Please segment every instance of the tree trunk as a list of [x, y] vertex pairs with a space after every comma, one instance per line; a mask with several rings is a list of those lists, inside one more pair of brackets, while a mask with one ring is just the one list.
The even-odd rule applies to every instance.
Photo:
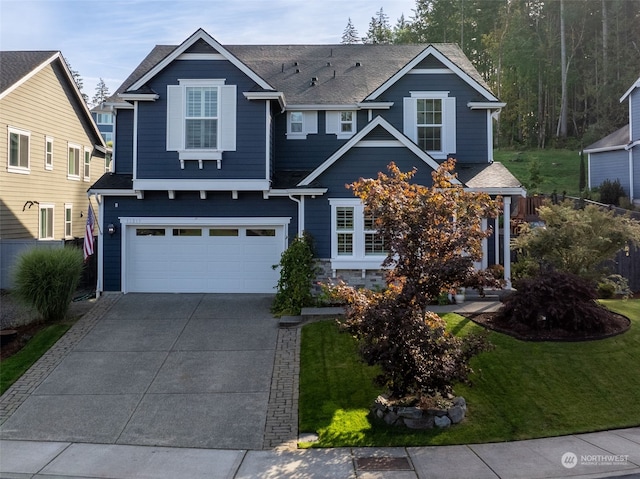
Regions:
[[567, 138], [567, 129], [568, 117], [567, 113], [568, 107], [567, 80], [567, 62], [565, 24], [564, 5], [564, 0], [560, 0], [560, 31], [561, 53], [561, 108], [558, 125], [556, 133], [556, 137]]

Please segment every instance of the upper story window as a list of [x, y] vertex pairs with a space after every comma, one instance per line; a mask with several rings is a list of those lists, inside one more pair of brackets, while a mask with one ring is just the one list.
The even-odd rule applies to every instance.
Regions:
[[74, 179], [76, 180], [80, 178], [81, 152], [81, 148], [78, 146], [69, 144], [68, 153], [68, 179]]
[[30, 132], [13, 128], [8, 128], [9, 142], [8, 167], [7, 170], [10, 172], [28, 174], [30, 167]]
[[45, 204], [41, 203], [39, 206], [39, 239], [54, 239], [54, 206], [51, 204]]
[[338, 139], [347, 139], [353, 136], [357, 130], [356, 125], [356, 120], [357, 116], [355, 111], [326, 111], [326, 134], [336, 134]]
[[109, 113], [96, 113], [96, 123], [99, 125], [106, 124], [104, 125], [109, 125], [113, 124], [113, 114]]
[[53, 138], [49, 137], [45, 137], [45, 170], [53, 170]]
[[317, 111], [289, 111], [287, 114], [287, 139], [306, 139], [308, 134], [317, 134], [318, 128]]
[[89, 181], [90, 179], [90, 170], [91, 154], [91, 150], [86, 148], [85, 147], [84, 151], [83, 176], [85, 181]]
[[112, 142], [113, 140], [113, 133], [111, 132], [101, 132], [102, 136], [105, 142], [105, 143]]
[[404, 98], [404, 133], [410, 138], [424, 151], [436, 159], [445, 159], [450, 155], [456, 153], [456, 99], [448, 96], [450, 92], [411, 92], [411, 97]]
[[225, 85], [223, 80], [180, 80], [180, 85], [168, 85], [167, 90], [167, 151], [177, 151], [183, 168], [185, 160], [198, 160], [202, 169], [202, 160], [217, 160], [219, 168], [223, 151], [236, 151], [236, 108], [237, 98], [235, 85]]
[[73, 236], [72, 231], [73, 233], [72, 226], [72, 205], [70, 204], [66, 204], [64, 205], [65, 211], [65, 215], [64, 232], [66, 238], [69, 238]]

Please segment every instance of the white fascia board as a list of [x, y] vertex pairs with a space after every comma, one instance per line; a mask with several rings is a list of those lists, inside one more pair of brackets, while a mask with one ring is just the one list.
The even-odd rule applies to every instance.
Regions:
[[287, 225], [291, 222], [291, 217], [118, 217], [122, 225], [156, 225], [160, 226], [187, 225], [245, 226], [261, 225], [268, 226], [273, 225], [282, 226]]
[[380, 109], [390, 109], [394, 104], [394, 102], [359, 102], [352, 104], [309, 104], [287, 105], [286, 108], [287, 111], [346, 111], [357, 110]]
[[358, 109], [364, 110], [375, 109], [389, 109], [394, 106], [394, 102], [376, 102], [370, 101], [372, 102], [361, 102], [357, 103]]
[[614, 145], [616, 146], [611, 146], [599, 148], [591, 149], [584, 149], [583, 152], [588, 154], [592, 153], [596, 153], [607, 152], [612, 151], [625, 150], [627, 145]]
[[492, 196], [519, 196], [526, 197], [526, 189], [519, 187], [500, 187], [478, 188], [471, 188], [465, 187], [464, 191], [468, 192], [477, 193], [484, 193], [488, 194]]
[[135, 101], [154, 101], [160, 98], [158, 94], [147, 94], [125, 93], [121, 93], [117, 95], [124, 100]]
[[468, 102], [466, 106], [472, 110], [491, 109], [491, 110], [504, 108], [507, 104], [504, 102]]
[[277, 100], [283, 112], [286, 108], [286, 101], [283, 92], [277, 91], [265, 91], [263, 92], [242, 92], [246, 99], [251, 100]]
[[267, 196], [282, 196], [286, 197], [291, 196], [321, 196], [328, 192], [328, 188], [292, 188], [290, 189], [273, 189], [268, 191]]
[[[0, 99], [2, 99], [16, 89], [25, 83], [34, 76], [42, 70], [56, 59], [61, 57], [61, 53], [58, 51], [51, 56], [42, 63], [29, 72], [8, 88], [4, 92], [0, 93]], [[64, 61], [61, 62], [64, 63]]]
[[485, 88], [444, 55], [436, 49], [433, 45], [430, 45], [418, 55], [372, 93], [365, 98], [365, 100], [375, 100], [384, 92], [393, 85], [401, 78], [412, 70], [417, 65], [424, 60], [427, 56], [432, 55], [450, 69], [464, 81], [489, 101], [498, 101], [498, 99]]
[[640, 145], [640, 140], [637, 140], [633, 142], [627, 145], [626, 145], [624, 149], [628, 151], [639, 145]]
[[110, 196], [136, 196], [136, 192], [132, 189], [89, 189], [88, 194], [89, 196], [93, 195]]
[[237, 179], [133, 179], [133, 190], [169, 191], [167, 190], [179, 191], [268, 191], [270, 188], [270, 182], [265, 179], [247, 179], [243, 180]]
[[[380, 116], [377, 116], [374, 120], [370, 122], [359, 132], [355, 135], [337, 151], [296, 186], [307, 186], [331, 166], [348, 151], [355, 146], [371, 131], [378, 126], [382, 127], [393, 136], [405, 147], [409, 149], [426, 164], [435, 170], [439, 167], [438, 162], [420, 148]], [[455, 184], [460, 184], [459, 180], [455, 179], [451, 182]], [[386, 139], [384, 143], [389, 143]]]
[[640, 78], [638, 78], [634, 83], [624, 94], [620, 99], [620, 103], [621, 103], [626, 100], [633, 90], [637, 88], [640, 88]]
[[272, 86], [258, 75], [245, 64], [232, 54], [206, 32], [201, 27], [171, 53], [131, 86], [128, 90], [136, 90], [140, 88], [181, 55], [198, 40], [203, 40], [221, 54], [231, 63], [259, 85], [262, 88], [266, 90], [275, 90]]

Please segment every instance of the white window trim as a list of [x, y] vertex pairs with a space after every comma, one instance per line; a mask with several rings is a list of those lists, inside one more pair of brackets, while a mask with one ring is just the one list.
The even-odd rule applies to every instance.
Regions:
[[[7, 171], [11, 173], [26, 174], [30, 174], [31, 135], [30, 131], [20, 129], [9, 126], [7, 134]], [[16, 166], [10, 165], [11, 147], [10, 149], [11, 134], [16, 134], [28, 137], [29, 141], [28, 142], [29, 146], [28, 147], [27, 159], [28, 167]]]
[[[85, 182], [86, 182], [90, 181], [91, 177], [91, 149], [86, 147], [83, 149], [82, 166], [83, 178]], [[89, 171], [88, 172], [89, 174], [87, 175], [86, 167], [88, 167]], [[87, 160], [87, 154], [88, 156], [88, 163]]]
[[[73, 205], [69, 203], [64, 203], [64, 234], [65, 238], [73, 238]], [[70, 218], [71, 219], [67, 220], [67, 211], [70, 211]], [[67, 225], [69, 225], [69, 234], [67, 234]]]
[[[387, 256], [387, 254], [371, 255], [365, 255], [365, 233], [364, 216], [364, 205], [359, 199], [337, 198], [335, 199], [329, 199], [331, 210], [331, 268], [334, 270], [354, 269], [367, 270], [378, 270], [382, 268], [381, 264]], [[337, 207], [354, 207], [353, 253], [352, 255], [338, 255], [337, 244]]]
[[[236, 151], [236, 106], [237, 98], [236, 93], [237, 87], [233, 85], [225, 85], [226, 79], [179, 79], [179, 85], [167, 85], [167, 99], [168, 104], [166, 146], [167, 151], [177, 151], [182, 169], [184, 169], [184, 161], [194, 160], [199, 162], [199, 168], [203, 169], [203, 161], [212, 160], [217, 162], [220, 170], [223, 151]], [[186, 87], [214, 87], [218, 88], [217, 137], [217, 149], [187, 149], [185, 145], [186, 99]]]
[[[286, 138], [292, 140], [302, 140], [306, 139], [308, 134], [318, 134], [318, 112], [316, 111], [297, 110], [287, 111], [287, 129]], [[303, 118], [302, 125], [302, 132], [292, 132], [291, 125], [291, 113], [301, 113]]]
[[[45, 140], [45, 163], [44, 168], [49, 171], [53, 170], [54, 152], [54, 138], [46, 135]], [[49, 144], [51, 144], [51, 148], [50, 159], [49, 157], [49, 153], [47, 149]]]
[[[52, 203], [40, 203], [38, 213], [38, 240], [55, 240], [55, 205]], [[51, 236], [43, 237], [42, 228], [41, 216], [43, 210], [47, 210], [49, 209], [53, 210], [52, 211], [51, 232]]]
[[410, 97], [404, 97], [403, 107], [404, 121], [403, 129], [404, 134], [417, 144], [417, 99], [442, 99], [442, 114], [443, 118], [442, 127], [441, 150], [426, 152], [435, 159], [444, 160], [449, 156], [455, 154], [457, 149], [456, 138], [457, 130], [456, 117], [456, 97], [449, 97], [450, 91], [410, 91]]
[[67, 148], [67, 179], [75, 181], [79, 181], [81, 177], [80, 174], [80, 170], [83, 166], [83, 157], [79, 158], [77, 162], [78, 170], [77, 174], [71, 174], [69, 168], [69, 149], [73, 149], [77, 150], [80, 156], [84, 150], [82, 146], [76, 144], [68, 143]]
[[[338, 139], [350, 139], [357, 131], [357, 111], [353, 110], [341, 110], [339, 111], [327, 111], [325, 115], [326, 131], [327, 134], [335, 134]], [[346, 112], [352, 113], [352, 121], [348, 123], [352, 124], [352, 132], [341, 132], [341, 125], [348, 122], [342, 122], [341, 115]]]

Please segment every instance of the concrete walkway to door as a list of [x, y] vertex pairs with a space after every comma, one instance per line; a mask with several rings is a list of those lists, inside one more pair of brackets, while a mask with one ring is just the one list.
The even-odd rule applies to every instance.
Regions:
[[4, 440], [50, 441], [224, 449], [262, 449], [278, 333], [278, 323], [269, 312], [273, 295], [159, 294], [129, 294], [117, 297], [115, 302], [42, 380], [0, 428], [0, 437]]

